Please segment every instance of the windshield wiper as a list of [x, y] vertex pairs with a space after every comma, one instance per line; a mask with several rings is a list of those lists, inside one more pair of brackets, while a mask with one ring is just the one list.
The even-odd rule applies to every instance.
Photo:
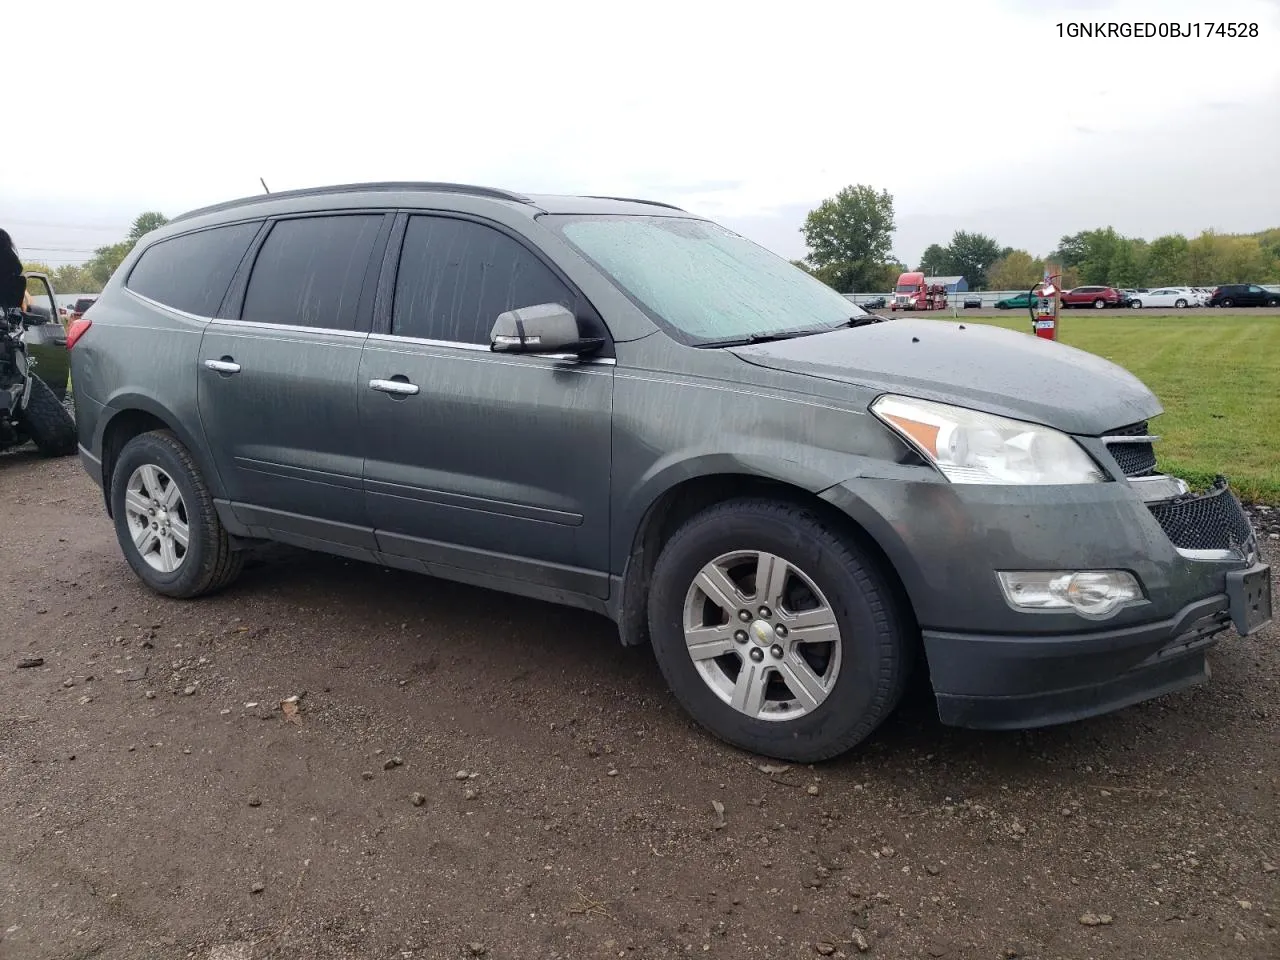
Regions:
[[829, 332], [835, 328], [810, 328], [769, 332], [755, 333], [743, 336], [702, 342], [695, 346], [710, 348], [749, 345], [813, 335]]
[[891, 318], [870, 313], [864, 315], [852, 317], [840, 325], [851, 328], [856, 328], [882, 322], [886, 322]]

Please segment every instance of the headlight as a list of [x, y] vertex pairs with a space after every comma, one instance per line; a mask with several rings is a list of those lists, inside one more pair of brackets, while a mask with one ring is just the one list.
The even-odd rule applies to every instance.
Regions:
[[871, 405], [872, 412], [932, 462], [952, 483], [1001, 484], [1074, 484], [1104, 482], [1105, 477], [1088, 455], [1070, 436], [1050, 428], [940, 403], [884, 394]]

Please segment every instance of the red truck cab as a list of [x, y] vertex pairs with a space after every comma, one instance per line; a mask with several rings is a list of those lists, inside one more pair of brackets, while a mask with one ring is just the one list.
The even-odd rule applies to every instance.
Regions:
[[931, 310], [944, 309], [947, 305], [945, 286], [937, 284], [928, 285], [923, 272], [919, 271], [903, 272], [898, 279], [890, 306], [890, 310]]

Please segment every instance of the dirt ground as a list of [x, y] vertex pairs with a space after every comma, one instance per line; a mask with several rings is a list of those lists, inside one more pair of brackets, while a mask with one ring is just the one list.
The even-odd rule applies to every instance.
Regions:
[[697, 730], [672, 701], [647, 650], [621, 650], [607, 621], [583, 613], [325, 557], [285, 552], [251, 570], [227, 593], [201, 602], [167, 602], [143, 590], [123, 562], [97, 492], [74, 459], [49, 462], [19, 451], [0, 460], [0, 958], [201, 958], [773, 958], [834, 957], [1053, 958], [1280, 957], [1280, 648], [1275, 628], [1244, 640], [1229, 634], [1213, 655], [1211, 684], [1093, 721], [1030, 733], [980, 733], [942, 728], [923, 686], [869, 743], [836, 763], [780, 771]]

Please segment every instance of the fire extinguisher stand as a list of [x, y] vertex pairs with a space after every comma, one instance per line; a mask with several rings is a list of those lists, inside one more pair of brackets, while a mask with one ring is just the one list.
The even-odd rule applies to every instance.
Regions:
[[1060, 274], [1052, 274], [1046, 269], [1042, 280], [1033, 286], [1029, 292], [1029, 301], [1028, 308], [1032, 319], [1034, 336], [1050, 340], [1058, 340], [1058, 319], [1061, 306], [1061, 294], [1054, 282], [1060, 278]]

